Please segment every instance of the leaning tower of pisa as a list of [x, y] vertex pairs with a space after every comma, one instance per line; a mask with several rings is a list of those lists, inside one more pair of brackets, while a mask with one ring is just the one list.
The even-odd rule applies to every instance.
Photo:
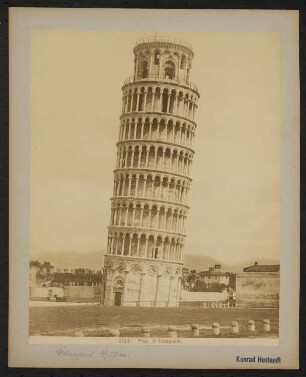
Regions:
[[179, 302], [182, 276], [182, 260], [185, 235], [185, 222], [188, 211], [188, 195], [191, 183], [190, 170], [194, 153], [192, 146], [196, 125], [194, 118], [199, 96], [198, 88], [189, 79], [194, 54], [191, 46], [181, 41], [154, 37], [138, 41], [134, 49], [134, 75], [125, 80], [122, 88], [123, 98], [119, 137], [117, 145], [117, 163], [114, 173], [114, 188], [111, 200], [111, 218], [108, 230], [108, 243], [104, 266], [104, 290], [103, 295], [104, 305], [145, 306], [178, 306]]

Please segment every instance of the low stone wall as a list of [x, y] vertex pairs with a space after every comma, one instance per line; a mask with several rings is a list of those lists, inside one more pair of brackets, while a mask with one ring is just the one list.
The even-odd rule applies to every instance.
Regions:
[[101, 298], [101, 286], [65, 286], [64, 289], [64, 295], [68, 302], [70, 301], [73, 302], [73, 301], [80, 302], [99, 302]]
[[236, 301], [238, 305], [248, 304], [249, 305], [258, 305], [275, 307], [278, 306], [279, 300], [279, 281], [280, 277], [278, 272], [276, 273], [267, 273], [263, 272], [259, 273], [244, 272], [236, 274]]
[[56, 295], [58, 297], [63, 297], [64, 295], [64, 289], [61, 287], [55, 287], [49, 286], [51, 287], [38, 287], [32, 288], [30, 298], [35, 300], [52, 298], [53, 297]]
[[215, 302], [220, 302], [228, 300], [228, 294], [226, 291], [222, 292], [192, 292], [181, 289], [181, 295], [180, 300], [186, 302], [186, 301], [190, 301], [194, 302], [196, 301]]

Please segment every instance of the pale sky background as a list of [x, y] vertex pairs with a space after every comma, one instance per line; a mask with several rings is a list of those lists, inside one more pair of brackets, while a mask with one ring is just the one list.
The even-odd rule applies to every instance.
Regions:
[[[83, 267], [101, 269], [100, 258], [105, 252], [107, 244], [107, 229], [110, 219], [110, 200], [113, 190], [113, 171], [116, 161], [116, 147], [122, 103], [122, 87], [124, 79], [133, 74], [133, 47], [138, 39], [152, 35], [156, 32], [37, 30], [32, 33], [31, 112], [31, 210], [30, 216], [31, 232], [31, 257], [42, 261], [61, 258], [65, 266], [73, 268], [77, 262]], [[165, 32], [157, 34], [182, 39], [193, 46], [195, 56], [190, 78], [198, 86], [201, 95], [196, 116], [197, 126], [194, 144], [195, 153], [191, 174], [193, 179], [189, 201], [190, 208], [186, 225], [185, 256], [194, 255], [211, 258], [223, 264], [247, 264], [251, 261], [278, 262], [280, 242], [280, 35], [272, 32]]]

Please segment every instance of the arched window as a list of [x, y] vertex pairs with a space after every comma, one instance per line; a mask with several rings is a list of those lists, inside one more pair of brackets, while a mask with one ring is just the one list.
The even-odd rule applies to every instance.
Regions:
[[186, 57], [183, 55], [181, 59], [180, 69], [181, 67], [181, 69], [185, 69], [186, 67]]
[[154, 59], [154, 64], [159, 64], [160, 60], [160, 52], [159, 50], [155, 50]]
[[142, 71], [141, 77], [143, 78], [147, 78], [148, 76], [148, 62], [145, 60], [144, 60], [141, 65]]
[[187, 70], [186, 80], [189, 81], [190, 69], [189, 67]]
[[167, 61], [165, 64], [165, 78], [171, 79], [175, 77], [175, 66], [173, 62], [171, 61]]
[[155, 277], [157, 274], [157, 270], [155, 266], [149, 266], [148, 270], [147, 271], [147, 276], [153, 278], [151, 277]]
[[168, 89], [164, 89], [163, 91], [162, 98], [162, 112], [167, 112], [168, 104], [169, 97], [168, 96]]
[[123, 288], [123, 284], [124, 285], [122, 280], [117, 280], [115, 284], [115, 288]]

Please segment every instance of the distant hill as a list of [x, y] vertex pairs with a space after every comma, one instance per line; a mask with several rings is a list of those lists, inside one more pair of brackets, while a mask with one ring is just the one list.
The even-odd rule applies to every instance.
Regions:
[[260, 264], [279, 264], [279, 260], [269, 259], [270, 258], [264, 259], [257, 258], [253, 260], [238, 261], [238, 263], [228, 264], [222, 263], [222, 260], [217, 260], [211, 257], [207, 256], [199, 255], [201, 256], [195, 255], [186, 255], [184, 259], [184, 267], [198, 271], [208, 270], [209, 267], [213, 267], [216, 264], [221, 264], [221, 268], [223, 271], [236, 272], [242, 272], [243, 268], [253, 265], [256, 260]]
[[[101, 270], [103, 263], [103, 253], [100, 251], [92, 251], [85, 253], [80, 253], [69, 251], [63, 251], [61, 252], [49, 252], [31, 255], [31, 260], [37, 260], [41, 262], [48, 261], [56, 268], [66, 268], [70, 269], [75, 268], [87, 268], [97, 270]], [[209, 256], [187, 255], [184, 258], [184, 267], [198, 271], [206, 270], [216, 264], [222, 264], [222, 271], [237, 272], [242, 271], [243, 268], [254, 264], [255, 260], [260, 264], [279, 264], [279, 261], [270, 259], [259, 259], [240, 261], [235, 264], [223, 264], [221, 260], [217, 260]]]
[[96, 270], [100, 270], [102, 267], [103, 259], [103, 255], [101, 251], [92, 251], [85, 253], [81, 253], [69, 251], [63, 251], [59, 252], [50, 252], [31, 254], [31, 260], [37, 260], [41, 262], [45, 261], [49, 261], [56, 268], [66, 268], [70, 269], [77, 268], [86, 268]]
[[184, 263], [184, 267], [191, 269], [194, 269], [198, 271], [208, 269], [209, 266], [213, 266], [216, 264], [220, 263], [219, 261], [211, 257], [207, 256], [199, 255], [201, 256], [195, 255], [185, 255], [183, 259]]

